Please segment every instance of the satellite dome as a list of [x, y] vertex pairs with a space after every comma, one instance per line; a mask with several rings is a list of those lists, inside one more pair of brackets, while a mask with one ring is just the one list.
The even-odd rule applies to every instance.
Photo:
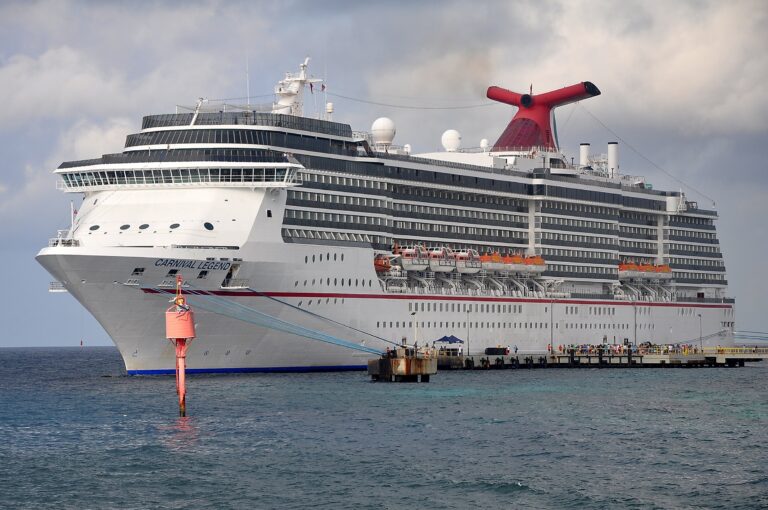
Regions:
[[480, 140], [480, 147], [482, 150], [487, 152], [487, 151], [489, 147], [489, 143], [488, 139], [484, 138]]
[[371, 128], [372, 136], [374, 144], [381, 145], [391, 145], [392, 142], [396, 133], [395, 123], [390, 119], [386, 117], [381, 117], [374, 121]]
[[459, 132], [453, 129], [449, 129], [443, 133], [441, 138], [441, 142], [445, 150], [449, 152], [454, 152], [460, 147], [461, 143], [461, 136]]

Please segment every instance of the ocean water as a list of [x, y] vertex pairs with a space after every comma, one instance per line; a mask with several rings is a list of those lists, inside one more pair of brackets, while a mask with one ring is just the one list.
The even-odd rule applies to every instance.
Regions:
[[370, 383], [365, 373], [193, 375], [188, 384], [188, 418], [179, 418], [173, 377], [126, 377], [115, 348], [94, 348], [0, 349], [0, 508], [213, 508], [342, 508], [367, 509], [434, 508], [768, 508], [768, 366], [755, 365], [742, 368], [525, 370], [438, 373], [428, 385]]

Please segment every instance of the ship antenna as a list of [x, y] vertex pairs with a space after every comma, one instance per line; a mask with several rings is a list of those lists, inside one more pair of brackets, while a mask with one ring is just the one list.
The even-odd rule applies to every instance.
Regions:
[[249, 73], [249, 56], [247, 53], [246, 58], [246, 80], [247, 104], [249, 111], [250, 109], [250, 94]]

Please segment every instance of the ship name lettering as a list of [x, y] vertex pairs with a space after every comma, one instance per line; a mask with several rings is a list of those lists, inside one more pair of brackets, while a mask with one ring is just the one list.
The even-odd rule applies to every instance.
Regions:
[[218, 261], [204, 261], [190, 260], [168, 259], [157, 259], [154, 265], [157, 267], [167, 267], [181, 269], [186, 268], [190, 269], [211, 270], [228, 270], [232, 264], [228, 262]]

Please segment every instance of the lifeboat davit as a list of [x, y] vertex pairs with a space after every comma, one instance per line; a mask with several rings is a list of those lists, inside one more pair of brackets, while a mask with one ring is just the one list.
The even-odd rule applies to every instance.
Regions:
[[456, 262], [453, 256], [453, 252], [447, 247], [443, 247], [429, 250], [429, 269], [434, 272], [450, 272], [456, 269]]
[[482, 268], [488, 271], [494, 272], [499, 271], [503, 271], [505, 268], [503, 259], [497, 251], [492, 254], [488, 254], [480, 256]]
[[425, 271], [429, 266], [429, 254], [426, 249], [421, 246], [417, 246], [412, 248], [400, 248], [395, 250], [395, 254], [399, 259], [400, 264], [405, 271]]
[[474, 249], [470, 249], [466, 251], [453, 252], [453, 254], [455, 261], [456, 269], [459, 273], [468, 274], [478, 273], [482, 268], [482, 263], [479, 254]]

